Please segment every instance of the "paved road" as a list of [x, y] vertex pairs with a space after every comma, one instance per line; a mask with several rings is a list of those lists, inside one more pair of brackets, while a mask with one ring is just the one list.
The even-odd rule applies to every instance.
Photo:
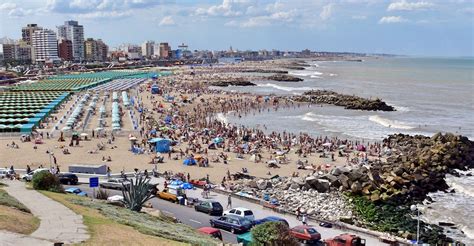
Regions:
[[49, 198], [34, 190], [26, 189], [25, 184], [19, 181], [6, 181], [7, 187], [4, 188], [9, 194], [14, 197], [31, 210], [32, 214], [40, 219], [40, 224], [37, 230], [30, 234], [32, 238], [47, 240], [53, 242], [62, 242], [68, 244], [80, 243], [90, 238], [86, 227], [83, 223], [82, 216], [76, 214], [71, 210], [63, 205]]
[[[154, 208], [158, 209], [164, 213], [170, 216], [176, 217], [179, 221], [192, 227], [197, 229], [203, 227], [210, 226], [209, 221], [212, 218], [218, 218], [215, 216], [209, 216], [208, 214], [197, 212], [192, 208], [191, 208], [173, 203], [158, 198], [154, 198], [150, 200]], [[236, 235], [226, 231], [221, 230], [223, 235], [223, 241], [230, 243], [236, 243]], [[71, 186], [65, 185], [64, 188], [73, 187], [78, 187], [92, 197], [92, 188], [89, 188], [88, 185], [83, 185]], [[123, 193], [118, 190], [108, 190], [110, 195], [120, 195]]]

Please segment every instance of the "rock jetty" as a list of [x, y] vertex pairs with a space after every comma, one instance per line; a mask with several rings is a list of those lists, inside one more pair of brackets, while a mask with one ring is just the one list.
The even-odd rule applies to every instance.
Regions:
[[444, 135], [439, 133], [430, 138], [421, 135], [413, 136], [399, 134], [390, 136], [384, 140], [385, 145], [390, 147], [391, 154], [385, 162], [375, 162], [369, 165], [350, 170], [335, 168], [332, 174], [338, 182], [332, 182], [333, 186], [343, 191], [349, 191], [355, 194], [362, 194], [372, 201], [385, 201], [389, 200], [398, 204], [403, 204], [415, 202], [420, 202], [425, 199], [428, 193], [449, 189], [444, 179], [447, 173], [455, 173], [456, 169], [465, 170], [474, 167], [474, 143], [465, 137], [448, 133]]
[[227, 80], [225, 81], [215, 81], [210, 83], [211, 86], [225, 87], [230, 86], [253, 86], [257, 85], [249, 81], [245, 80]]
[[265, 69], [256, 68], [254, 69], [245, 69], [240, 72], [249, 73], [271, 73], [282, 74], [286, 74], [289, 72], [285, 70], [281, 70]]
[[293, 96], [292, 99], [298, 102], [303, 102], [325, 104], [329, 104], [338, 106], [342, 106], [347, 109], [359, 110], [376, 111], [395, 111], [395, 108], [386, 104], [385, 102], [378, 98], [374, 99], [369, 99], [360, 97], [353, 95], [348, 95], [337, 93], [333, 91], [325, 90], [311, 90], [313, 91], [308, 91], [298, 96]]
[[298, 82], [303, 81], [303, 79], [289, 75], [285, 74], [274, 74], [276, 75], [268, 76], [267, 79], [270, 80], [285, 82]]

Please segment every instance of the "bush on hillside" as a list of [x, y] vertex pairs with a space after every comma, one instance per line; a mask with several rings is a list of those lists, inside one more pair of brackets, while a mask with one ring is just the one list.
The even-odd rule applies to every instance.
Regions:
[[290, 246], [297, 245], [296, 240], [290, 235], [288, 226], [280, 222], [265, 222], [267, 223], [260, 224], [252, 228], [251, 232], [253, 240], [252, 245], [258, 246], [263, 245], [286, 245]]
[[45, 190], [55, 192], [63, 193], [64, 189], [61, 184], [59, 180], [56, 176], [52, 174], [48, 171], [40, 171], [42, 172], [35, 173], [32, 180], [33, 188], [37, 190]]
[[99, 188], [96, 194], [96, 197], [94, 198], [101, 200], [107, 200], [107, 199], [109, 196], [109, 192], [105, 189], [103, 189]]

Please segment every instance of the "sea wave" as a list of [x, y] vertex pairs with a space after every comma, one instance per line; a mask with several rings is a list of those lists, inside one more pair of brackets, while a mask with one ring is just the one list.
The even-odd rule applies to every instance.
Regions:
[[318, 71], [312, 70], [301, 70], [296, 71], [291, 71], [287, 72], [291, 75], [300, 76], [319, 76], [323, 75], [323, 73]]
[[223, 113], [217, 113], [216, 115], [216, 119], [221, 122], [225, 124], [228, 124], [228, 119], [226, 117]]
[[410, 126], [402, 122], [397, 121], [384, 118], [378, 115], [373, 115], [369, 117], [369, 120], [378, 124], [389, 128], [400, 129], [409, 130], [415, 128], [412, 126]]
[[396, 111], [401, 112], [409, 112], [410, 110], [410, 108], [409, 107], [401, 106], [393, 105], [393, 107], [394, 107]]
[[276, 89], [290, 92], [295, 91], [307, 91], [312, 90], [317, 88], [307, 87], [292, 87], [282, 86], [270, 83], [265, 83], [267, 84], [259, 84], [256, 86], [265, 87], [271, 87]]

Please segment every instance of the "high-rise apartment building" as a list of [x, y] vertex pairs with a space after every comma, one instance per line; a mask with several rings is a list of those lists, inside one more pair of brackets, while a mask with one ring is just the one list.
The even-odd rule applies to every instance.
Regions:
[[171, 52], [171, 48], [168, 44], [167, 42], [163, 43], [160, 43], [160, 58], [162, 59], [166, 59], [170, 58]]
[[85, 51], [84, 50], [84, 29], [82, 25], [79, 25], [77, 21], [69, 20], [71, 21], [65, 21], [64, 25], [58, 26], [58, 34], [59, 38], [63, 38], [71, 41], [72, 42], [73, 54], [74, 61], [80, 61], [84, 60]]
[[22, 28], [22, 41], [23, 41], [28, 45], [32, 45], [32, 38], [33, 34], [36, 30], [40, 30], [43, 28], [41, 27], [40, 27], [36, 24], [27, 24], [27, 26]]
[[85, 60], [88, 61], [106, 61], [107, 59], [108, 47], [101, 39], [95, 40], [91, 38], [87, 38], [85, 42], [84, 41], [85, 56]]
[[62, 60], [67, 61], [73, 61], [73, 53], [72, 42], [69, 40], [62, 38], [58, 41], [58, 46], [59, 56]]
[[33, 59], [34, 62], [46, 62], [59, 60], [58, 55], [58, 50], [57, 37], [55, 32], [51, 30], [47, 29], [40, 29], [42, 30], [37, 30], [33, 33], [32, 38], [32, 43], [34, 52]]
[[154, 50], [155, 42], [153, 41], [146, 41], [142, 44], [141, 48], [142, 54], [143, 57], [150, 58], [154, 55]]

